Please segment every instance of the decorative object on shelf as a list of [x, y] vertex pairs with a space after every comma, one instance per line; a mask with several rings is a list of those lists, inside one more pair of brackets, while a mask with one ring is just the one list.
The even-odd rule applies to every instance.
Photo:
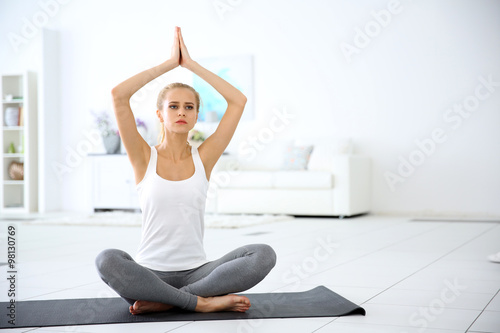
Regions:
[[103, 135], [102, 137], [104, 146], [107, 154], [116, 154], [120, 153], [120, 137], [117, 133], [113, 132], [109, 132], [107, 135]]
[[198, 130], [192, 129], [194, 130], [191, 130], [188, 136], [188, 141], [191, 146], [198, 148], [203, 142], [206, 139], [204, 133]]
[[5, 124], [10, 127], [13, 126], [18, 126], [19, 122], [19, 107], [7, 107], [5, 113]]
[[148, 128], [145, 122], [138, 118], [137, 117], [136, 122], [137, 129], [139, 133], [148, 144], [150, 144], [149, 139]]
[[21, 140], [21, 141], [17, 147], [17, 153], [24, 154], [24, 146], [25, 140], [25, 136], [23, 133]]
[[11, 142], [8, 149], [7, 153], [12, 154], [14, 154], [16, 152], [15, 147], [13, 142]]
[[18, 126], [24, 126], [24, 107], [22, 106], [20, 106], [19, 109]]
[[20, 162], [12, 161], [9, 165], [8, 169], [9, 177], [13, 180], [24, 180], [24, 163]]
[[4, 100], [8, 102], [18, 102], [23, 100], [23, 97], [21, 96], [16, 96], [12, 94], [7, 94], [4, 96]]
[[107, 154], [116, 154], [120, 152], [120, 137], [118, 131], [112, 127], [111, 120], [108, 113], [106, 111], [102, 111], [98, 113], [93, 112], [94, 116], [95, 116], [98, 130], [100, 131], [104, 146]]

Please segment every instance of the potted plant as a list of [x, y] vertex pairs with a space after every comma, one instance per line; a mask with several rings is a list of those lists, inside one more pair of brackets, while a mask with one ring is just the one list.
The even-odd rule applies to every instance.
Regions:
[[198, 148], [206, 138], [205, 137], [204, 133], [198, 130], [192, 129], [194, 130], [191, 130], [188, 136], [188, 141], [191, 146]]
[[120, 137], [118, 132], [119, 131], [112, 127], [112, 122], [108, 113], [104, 111], [98, 113], [94, 113], [96, 120], [96, 124], [99, 131], [101, 135], [104, 146], [107, 154], [116, 154], [120, 152]]

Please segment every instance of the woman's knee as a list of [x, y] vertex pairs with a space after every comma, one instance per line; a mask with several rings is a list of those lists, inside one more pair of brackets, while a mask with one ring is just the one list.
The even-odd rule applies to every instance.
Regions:
[[101, 275], [105, 275], [107, 271], [112, 270], [115, 265], [121, 260], [123, 259], [126, 253], [120, 250], [114, 249], [107, 249], [100, 252], [97, 256], [95, 260], [95, 264], [98, 271]]
[[258, 253], [258, 264], [263, 266], [261, 267], [266, 270], [269, 271], [275, 266], [277, 258], [277, 256], [273, 248], [270, 246], [266, 244], [256, 244], [257, 248], [256, 252]]
[[130, 271], [130, 262], [133, 262], [132, 257], [127, 253], [121, 250], [113, 249], [106, 249], [99, 253], [96, 258], [95, 263], [98, 274], [103, 281], [120, 295], [122, 298], [129, 288], [131, 282], [136, 279], [136, 275]]

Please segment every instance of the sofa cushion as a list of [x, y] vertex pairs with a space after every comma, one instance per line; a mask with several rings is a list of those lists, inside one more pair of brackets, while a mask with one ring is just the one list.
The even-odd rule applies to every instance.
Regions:
[[306, 170], [311, 154], [313, 150], [313, 146], [312, 145], [308, 146], [299, 146], [289, 147], [286, 152], [283, 167], [284, 170]]
[[222, 188], [271, 188], [273, 183], [273, 172], [269, 171], [241, 171], [236, 171], [226, 172], [226, 177], [215, 177], [222, 180], [216, 184]]
[[334, 191], [326, 189], [321, 190], [313, 189], [302, 189], [298, 190], [284, 189], [266, 190], [268, 189], [255, 189], [251, 191], [243, 189], [222, 189], [218, 192], [217, 205], [217, 212], [231, 214], [277, 214], [300, 215], [322, 215], [326, 216], [335, 214], [334, 205]]
[[348, 138], [336, 138], [326, 137], [324, 138], [303, 138], [295, 140], [295, 145], [313, 145], [314, 147], [308, 164], [307, 169], [313, 171], [332, 171], [333, 166], [333, 157], [337, 155], [351, 155], [353, 152], [353, 146], [352, 139]]
[[221, 188], [246, 188], [250, 189], [254, 188], [271, 189], [329, 189], [333, 187], [333, 176], [330, 172], [312, 171], [239, 171], [234, 171], [226, 172], [224, 177], [219, 177], [215, 175], [212, 180]]
[[328, 189], [333, 187], [333, 177], [332, 173], [328, 172], [316, 171], [282, 171], [274, 173], [274, 180], [273, 184], [275, 188], [291, 188], [299, 189], [297, 188], [308, 189]]

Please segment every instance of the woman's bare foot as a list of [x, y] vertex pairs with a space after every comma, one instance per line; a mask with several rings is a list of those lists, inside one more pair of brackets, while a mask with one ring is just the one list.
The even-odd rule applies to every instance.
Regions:
[[131, 306], [129, 308], [130, 313], [134, 315], [151, 312], [159, 312], [168, 310], [174, 307], [171, 305], [166, 304], [157, 302], [152, 302], [148, 301], [138, 300]]
[[197, 312], [217, 312], [222, 311], [243, 312], [247, 311], [251, 307], [250, 301], [247, 297], [231, 294], [229, 295], [213, 297], [198, 297], [198, 301], [195, 310]]

